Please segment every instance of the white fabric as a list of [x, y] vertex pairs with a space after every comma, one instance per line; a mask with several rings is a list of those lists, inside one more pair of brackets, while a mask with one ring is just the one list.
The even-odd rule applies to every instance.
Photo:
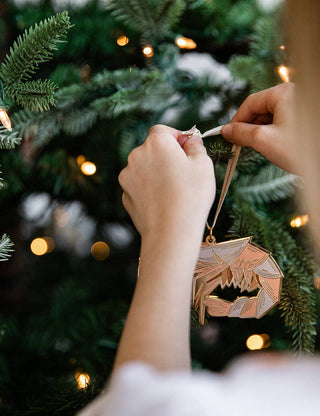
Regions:
[[157, 371], [144, 363], [130, 363], [119, 369], [106, 391], [99, 396], [95, 401], [80, 412], [79, 416], [236, 416], [266, 416], [279, 415], [297, 416], [318, 414], [320, 385], [320, 359], [308, 359], [300, 361], [296, 359], [280, 357], [276, 355], [272, 355], [262, 358], [240, 359], [228, 370], [221, 374], [210, 373], [205, 371], [198, 371], [191, 374], [183, 371], [175, 371], [163, 373]]

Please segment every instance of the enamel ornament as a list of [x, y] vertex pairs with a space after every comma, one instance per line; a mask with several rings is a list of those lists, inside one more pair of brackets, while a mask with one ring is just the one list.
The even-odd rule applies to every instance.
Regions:
[[[193, 279], [192, 296], [193, 307], [198, 311], [200, 324], [204, 324], [206, 311], [210, 316], [223, 316], [245, 318], [261, 318], [280, 301], [280, 296], [283, 274], [270, 252], [253, 244], [251, 236], [243, 238], [217, 243], [212, 233], [233, 176], [240, 153], [241, 147], [234, 144], [232, 150], [235, 156], [229, 160], [217, 209], [212, 226], [207, 223], [207, 227], [210, 233], [201, 247], [199, 257]], [[226, 286], [240, 289], [240, 293], [245, 291], [249, 293], [258, 290], [256, 296], [239, 296], [233, 301], [228, 301], [215, 296], [213, 292], [219, 285], [223, 290]], [[182, 133], [188, 137], [196, 135], [203, 138], [221, 133], [222, 126], [209, 130], [203, 134], [194, 126], [190, 130]]]
[[[269, 252], [251, 243], [252, 237], [247, 237], [219, 243], [211, 242], [207, 239], [202, 245], [193, 280], [193, 306], [198, 310], [200, 323], [204, 324], [206, 310], [210, 316], [223, 316], [245, 318], [260, 318], [268, 312], [280, 299], [281, 284], [283, 275], [279, 267]], [[250, 292], [259, 289], [257, 296], [239, 296], [232, 303], [211, 294], [219, 285], [222, 289], [229, 287], [239, 288], [241, 292], [245, 291]]]

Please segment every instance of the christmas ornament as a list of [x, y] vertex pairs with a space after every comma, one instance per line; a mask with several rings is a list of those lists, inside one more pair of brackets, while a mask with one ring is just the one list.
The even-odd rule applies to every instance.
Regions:
[[[261, 318], [276, 304], [280, 301], [280, 293], [283, 274], [270, 252], [257, 246], [251, 242], [253, 236], [217, 243], [212, 233], [230, 184], [241, 150], [240, 146], [234, 145], [232, 149], [234, 157], [229, 160], [225, 177], [216, 213], [212, 225], [207, 224], [210, 233], [201, 247], [199, 257], [193, 279], [192, 300], [194, 308], [199, 311], [199, 323], [204, 324], [206, 310], [210, 316], [223, 316], [245, 318]], [[220, 298], [212, 293], [219, 285], [222, 289], [229, 287], [239, 288], [241, 292], [246, 291], [250, 293], [258, 289], [258, 293], [254, 296], [239, 296], [233, 301], [228, 301]], [[194, 126], [190, 130], [182, 133], [189, 137], [196, 135], [202, 138], [221, 133], [222, 125], [203, 134]]]

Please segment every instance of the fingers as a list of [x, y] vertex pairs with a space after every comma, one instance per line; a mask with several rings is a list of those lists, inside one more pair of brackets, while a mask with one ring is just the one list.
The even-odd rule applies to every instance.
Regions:
[[280, 100], [286, 100], [293, 96], [294, 88], [294, 83], [284, 83], [268, 89], [259, 92], [251, 95], [244, 101], [235, 115], [232, 120], [232, 122], [244, 122], [251, 123], [256, 119], [258, 115], [269, 114], [274, 114], [275, 108]]
[[205, 147], [204, 147], [202, 139], [198, 136], [193, 136], [190, 138], [185, 140], [183, 146], [182, 146], [184, 151], [188, 157], [194, 158], [200, 156], [207, 155], [207, 152]]
[[245, 123], [243, 122], [232, 122], [222, 128], [222, 134], [224, 138], [232, 143], [242, 146], [254, 147], [254, 149], [259, 151], [260, 146], [266, 131], [266, 126]]
[[156, 125], [151, 128], [149, 132], [148, 139], [154, 141], [159, 141], [163, 143], [173, 138], [175, 139], [174, 141], [180, 144], [186, 155], [190, 157], [195, 157], [203, 154], [207, 155], [207, 153], [202, 140], [199, 136], [193, 136], [189, 138], [181, 133], [181, 131], [175, 129], [164, 125]]

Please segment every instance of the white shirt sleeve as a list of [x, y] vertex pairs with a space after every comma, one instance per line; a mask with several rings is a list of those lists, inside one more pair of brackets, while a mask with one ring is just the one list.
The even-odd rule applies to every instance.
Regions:
[[124, 365], [117, 372], [106, 390], [92, 403], [81, 411], [77, 416], [260, 416], [281, 415], [300, 416], [304, 414], [314, 414], [319, 406], [318, 397], [320, 389], [320, 359], [308, 359], [301, 361], [291, 358], [271, 354], [266, 358], [240, 359], [228, 370], [222, 374], [210, 373], [206, 371], [198, 371], [191, 374], [185, 371], [158, 372], [148, 365], [141, 363], [132, 363]]

